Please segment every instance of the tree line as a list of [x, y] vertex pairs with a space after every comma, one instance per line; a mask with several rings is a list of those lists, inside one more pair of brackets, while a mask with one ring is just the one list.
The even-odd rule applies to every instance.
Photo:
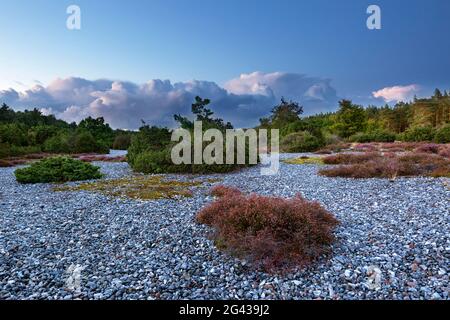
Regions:
[[337, 143], [341, 141], [360, 142], [424, 141], [433, 141], [439, 143], [450, 143], [450, 94], [446, 91], [442, 92], [437, 88], [432, 97], [419, 99], [415, 98], [410, 102], [400, 102], [393, 106], [386, 105], [382, 107], [371, 106], [365, 107], [353, 103], [349, 100], [341, 100], [337, 111], [332, 113], [320, 114], [302, 118], [303, 108], [299, 103], [282, 99], [280, 104], [273, 108], [270, 117], [260, 119], [259, 128], [280, 130], [281, 142], [282, 149], [287, 152], [309, 152], [328, 144]]
[[74, 122], [68, 123], [62, 120], [56, 119], [54, 115], [44, 115], [37, 109], [21, 111], [15, 111], [5, 104], [0, 107], [0, 158], [19, 156], [27, 154], [44, 152], [53, 153], [108, 153], [110, 148], [126, 149], [130, 143], [131, 139], [131, 133], [121, 130], [113, 130], [101, 117], [96, 119], [89, 117], [83, 120], [78, 125]]

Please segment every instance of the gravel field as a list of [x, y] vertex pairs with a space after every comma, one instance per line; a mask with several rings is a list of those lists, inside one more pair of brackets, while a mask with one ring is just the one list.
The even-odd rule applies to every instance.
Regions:
[[[194, 197], [180, 200], [166, 200], [150, 201], [122, 200], [84, 191], [74, 192], [53, 192], [51, 184], [19, 185], [13, 175], [14, 168], [0, 168], [0, 299], [320, 299], [449, 299], [450, 223], [450, 184], [448, 179], [414, 178], [398, 179], [394, 182], [380, 179], [357, 180], [319, 177], [315, 165], [290, 165], [282, 163], [278, 176], [261, 176], [258, 167], [222, 176], [207, 176], [223, 178], [222, 184], [237, 186], [246, 191], [290, 197], [300, 193], [309, 199], [319, 201], [341, 221], [331, 259], [285, 275], [270, 275], [252, 270], [246, 263], [220, 253], [207, 237], [209, 229], [194, 222], [195, 213], [211, 199], [206, 193], [210, 185], [206, 185], [196, 191]], [[128, 176], [130, 171], [126, 163], [97, 163], [108, 178]]]

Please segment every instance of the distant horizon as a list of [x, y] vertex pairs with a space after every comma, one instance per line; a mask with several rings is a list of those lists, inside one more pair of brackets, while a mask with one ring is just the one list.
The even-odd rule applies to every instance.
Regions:
[[[330, 110], [322, 112], [310, 113], [302, 113], [300, 118], [305, 118], [317, 116], [323, 114], [336, 113], [339, 108], [339, 101], [344, 100], [349, 100], [365, 109], [372, 107], [381, 108], [388, 106], [391, 108], [400, 103], [410, 104], [414, 102], [414, 99], [429, 99], [433, 96], [434, 92], [426, 95], [417, 95], [409, 99], [380, 103], [382, 104], [361, 104], [355, 103], [351, 97], [343, 98], [339, 99], [334, 110]], [[59, 117], [58, 114], [52, 113], [50, 109], [42, 108], [38, 106], [32, 106], [26, 107], [26, 106], [19, 108], [13, 106], [0, 100], [0, 106], [4, 104], [16, 111], [31, 111], [36, 109], [43, 113], [43, 115], [49, 116], [50, 115], [55, 116], [56, 119], [62, 120], [70, 124], [70, 123], [74, 122], [78, 124], [80, 121], [89, 117], [96, 118], [100, 117], [105, 118], [105, 117], [101, 115], [97, 117], [92, 115], [87, 115], [78, 119], [77, 121], [72, 121]], [[142, 120], [149, 125], [155, 125], [160, 127], [177, 128], [176, 121], [172, 119], [174, 126], [160, 125], [154, 123], [148, 122], [144, 119], [139, 119], [139, 123], [142, 124]], [[133, 128], [129, 128], [115, 127], [105, 119], [105, 122], [109, 124], [114, 130], [136, 131], [139, 129], [140, 125]], [[189, 103], [181, 114], [188, 117], [192, 117], [190, 109], [191, 103]], [[437, 89], [444, 93], [450, 94], [450, 89], [436, 88], [433, 91]], [[302, 102], [290, 99], [285, 100], [291, 100], [298, 103], [303, 107]], [[260, 118], [254, 120], [258, 122], [256, 125], [246, 127], [249, 128], [257, 126]], [[275, 107], [281, 100], [282, 96], [280, 100], [276, 101], [272, 107]], [[109, 81], [104, 79], [92, 80], [94, 81]], [[270, 108], [264, 116], [268, 116], [270, 113]], [[211, 110], [217, 115], [216, 111], [213, 106]], [[214, 106], [214, 101], [211, 101], [211, 105]], [[207, 96], [202, 96], [202, 98], [210, 98]], [[194, 103], [194, 98], [190, 101]], [[225, 117], [224, 121], [229, 121]], [[191, 80], [195, 82], [199, 80]], [[241, 128], [246, 128], [244, 127], [238, 127]]]

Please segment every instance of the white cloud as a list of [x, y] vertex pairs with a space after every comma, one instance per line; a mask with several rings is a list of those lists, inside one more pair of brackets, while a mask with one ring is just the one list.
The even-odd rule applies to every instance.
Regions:
[[387, 102], [391, 102], [408, 101], [413, 99], [415, 93], [419, 91], [420, 87], [415, 84], [411, 84], [413, 85], [387, 87], [372, 93], [375, 98], [382, 98]]
[[0, 103], [4, 102], [15, 108], [39, 108], [46, 114], [53, 114], [67, 121], [79, 121], [88, 116], [102, 117], [115, 128], [136, 129], [140, 124], [142, 119], [151, 124], [174, 127], [173, 114], [190, 114], [190, 106], [195, 96], [199, 95], [212, 100], [211, 107], [216, 115], [230, 121], [237, 127], [256, 126], [260, 117], [266, 116], [281, 97], [296, 100], [305, 106], [305, 113], [309, 114], [336, 109], [337, 102], [336, 91], [330, 86], [330, 81], [292, 73], [256, 73], [245, 74], [228, 82], [222, 87], [213, 82], [195, 80], [186, 82], [174, 83], [168, 80], [152, 80], [140, 85], [124, 81], [113, 81], [104, 79], [92, 81], [81, 78], [56, 79], [48, 85], [37, 84], [29, 89], [20, 92], [13, 89], [0, 91]]

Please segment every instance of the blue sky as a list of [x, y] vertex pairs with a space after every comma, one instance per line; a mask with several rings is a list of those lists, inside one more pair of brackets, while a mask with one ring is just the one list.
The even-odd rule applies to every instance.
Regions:
[[[19, 92], [38, 82], [45, 86], [57, 78], [79, 77], [87, 80], [104, 79], [126, 81], [141, 84], [153, 79], [169, 79], [173, 82], [184, 82], [194, 79], [214, 82], [221, 87], [234, 78], [257, 71], [264, 73], [280, 72], [305, 75], [319, 79], [328, 79], [337, 96], [349, 98], [361, 103], [380, 103], [384, 101], [372, 98], [372, 92], [386, 87], [416, 85], [421, 88], [416, 93], [427, 94], [435, 87], [450, 88], [450, 42], [447, 37], [450, 27], [450, 0], [393, 0], [385, 1], [345, 0], [165, 0], [118, 1], [110, 0], [73, 0], [69, 1], [41, 0], [22, 0], [10, 1], [0, 0], [1, 20], [0, 91], [12, 87]], [[382, 30], [371, 31], [366, 28], [366, 9], [371, 4], [379, 4], [382, 14]], [[71, 31], [66, 28], [66, 7], [72, 4], [80, 5], [82, 26], [81, 31]]]

